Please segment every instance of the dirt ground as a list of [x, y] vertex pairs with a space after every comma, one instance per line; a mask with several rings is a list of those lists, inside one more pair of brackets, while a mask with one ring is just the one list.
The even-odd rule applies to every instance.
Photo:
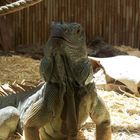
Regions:
[[[140, 98], [135, 99], [133, 98], [129, 98], [124, 95], [122, 95], [113, 91], [109, 92], [102, 90], [97, 90], [98, 93], [105, 102], [109, 110], [111, 117], [111, 122], [113, 133], [113, 140], [140, 140]], [[25, 56], [14, 55], [12, 56], [0, 56], [0, 84], [9, 82], [11, 83], [15, 81], [21, 82], [23, 80], [27, 80], [31, 81], [38, 80], [40, 79], [39, 68], [40, 60], [35, 60], [29, 57]], [[95, 135], [95, 126], [93, 122], [92, 123], [90, 119], [88, 119], [81, 129], [81, 131], [84, 135], [87, 140], [92, 140]]]

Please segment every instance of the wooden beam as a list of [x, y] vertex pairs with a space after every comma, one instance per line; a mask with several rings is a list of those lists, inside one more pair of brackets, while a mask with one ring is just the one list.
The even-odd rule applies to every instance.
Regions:
[[0, 16], [1, 16], [15, 12], [19, 11], [23, 9], [34, 5], [42, 1], [43, 0], [19, 0], [19, 1], [11, 3], [12, 4], [8, 4], [4, 6], [0, 6]]

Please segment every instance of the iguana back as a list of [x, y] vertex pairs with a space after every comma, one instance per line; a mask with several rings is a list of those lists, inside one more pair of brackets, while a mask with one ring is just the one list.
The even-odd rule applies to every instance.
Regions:
[[42, 87], [43, 83], [41, 81], [31, 82], [27, 81], [29, 82], [24, 81], [26, 82], [20, 83], [20, 84], [15, 82], [11, 84], [7, 83], [7, 84], [0, 85], [0, 109], [5, 107], [8, 106], [12, 106], [18, 108], [18, 106], [20, 102], [24, 102], [29, 97], [34, 94]]

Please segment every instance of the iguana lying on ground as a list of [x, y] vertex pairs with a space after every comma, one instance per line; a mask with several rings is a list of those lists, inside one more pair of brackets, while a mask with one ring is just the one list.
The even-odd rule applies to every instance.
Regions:
[[86, 49], [86, 42], [85, 34], [83, 29], [80, 24], [74, 23], [54, 23], [51, 30], [51, 34], [45, 47], [44, 52], [44, 57], [41, 62], [40, 67], [40, 72], [45, 81], [45, 84], [31, 92], [22, 94], [22, 98], [18, 98], [18, 94], [5, 97], [6, 98], [1, 97], [0, 100], [1, 103], [0, 107], [3, 108], [7, 106], [14, 106], [16, 116], [20, 115], [20, 123], [23, 130], [23, 135], [26, 140], [67, 140], [77, 140], [77, 134], [82, 124], [89, 115], [96, 124], [96, 140], [111, 140], [111, 132], [110, 119], [109, 114], [102, 100], [97, 95], [94, 83], [92, 81], [93, 76], [92, 67], [88, 59]]

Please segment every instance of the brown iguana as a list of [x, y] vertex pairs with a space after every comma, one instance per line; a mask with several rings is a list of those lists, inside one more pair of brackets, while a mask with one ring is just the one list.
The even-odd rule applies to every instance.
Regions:
[[[77, 140], [77, 134], [82, 124], [89, 115], [96, 124], [96, 140], [111, 140], [111, 132], [110, 119], [109, 114], [102, 100], [97, 95], [94, 83], [92, 82], [93, 76], [92, 67], [88, 59], [86, 49], [86, 42], [85, 33], [83, 29], [80, 24], [74, 23], [53, 23], [51, 30], [51, 34], [45, 47], [44, 52], [44, 57], [41, 62], [40, 67], [40, 72], [46, 83], [39, 88], [41, 89], [36, 89], [25, 98], [14, 101], [13, 105], [19, 110], [20, 118], [20, 122], [22, 125], [23, 133], [25, 140], [67, 140]], [[9, 105], [12, 105], [12, 100], [11, 102]], [[1, 98], [2, 102], [5, 102]], [[2, 107], [8, 106], [8, 104]]]
[[89, 56], [103, 58], [116, 56], [121, 55], [128, 55], [128, 53], [120, 50], [117, 48], [116, 48], [104, 41], [104, 39], [100, 37], [98, 37], [94, 38], [95, 39], [89, 41], [87, 44], [87, 51]]

